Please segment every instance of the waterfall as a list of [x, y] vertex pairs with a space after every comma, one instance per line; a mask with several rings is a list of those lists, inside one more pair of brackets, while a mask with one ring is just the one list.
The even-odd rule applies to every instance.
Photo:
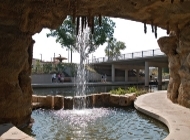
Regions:
[[77, 90], [75, 94], [74, 101], [74, 109], [81, 109], [86, 108], [86, 96], [87, 86], [86, 84], [88, 79], [88, 75], [85, 66], [86, 68], [86, 63], [89, 52], [90, 46], [90, 30], [88, 26], [82, 31], [81, 28], [81, 24], [80, 22], [79, 31], [76, 40], [76, 49], [77, 47], [80, 54], [80, 64], [78, 65], [76, 81]]

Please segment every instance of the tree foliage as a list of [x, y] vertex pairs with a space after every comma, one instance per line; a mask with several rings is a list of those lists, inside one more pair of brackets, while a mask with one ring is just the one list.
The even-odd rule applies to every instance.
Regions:
[[[63, 48], [67, 48], [71, 50], [71, 62], [72, 60], [72, 52], [75, 51], [79, 52], [79, 48], [77, 48], [76, 41], [76, 29], [75, 24], [72, 23], [72, 19], [71, 16], [68, 16], [63, 22], [61, 26], [57, 29], [55, 30], [50, 30], [50, 33], [47, 34], [47, 37], [52, 36], [52, 37], [56, 37], [56, 42], [60, 43]], [[92, 53], [93, 52], [97, 49], [99, 45], [103, 45], [107, 40], [108, 39], [113, 38], [114, 28], [115, 28], [115, 24], [110, 18], [106, 17], [102, 17], [102, 22], [100, 27], [99, 24], [99, 19], [100, 18], [96, 17], [94, 19], [94, 32], [92, 36], [90, 33], [90, 42], [91, 46], [88, 50], [88, 53]]]
[[118, 41], [114, 38], [109, 40], [108, 39], [108, 44], [105, 49], [105, 53], [107, 57], [108, 56], [110, 58], [118, 58], [121, 54], [121, 50], [124, 50], [126, 47], [124, 42]]

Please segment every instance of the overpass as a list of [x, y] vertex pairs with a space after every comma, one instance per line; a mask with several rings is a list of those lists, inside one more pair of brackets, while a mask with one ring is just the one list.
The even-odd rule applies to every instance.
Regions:
[[[121, 56], [115, 57], [108, 57], [94, 58], [88, 61], [87, 63], [103, 74], [103, 72], [109, 75], [110, 75], [110, 79], [107, 79], [113, 82], [120, 80], [122, 80], [122, 78], [118, 79], [115, 79], [117, 75], [122, 77], [124, 77], [123, 81], [128, 82], [130, 82], [129, 76], [129, 70], [134, 69], [136, 69], [137, 74], [136, 75], [136, 80], [137, 82], [141, 79], [139, 79], [139, 70], [144, 70], [145, 76], [144, 78], [145, 86], [149, 86], [150, 77], [149, 74], [149, 67], [158, 67], [158, 85], [161, 85], [162, 83], [162, 68], [168, 68], [168, 59], [166, 55], [158, 49], [152, 49], [154, 50], [149, 50], [136, 52], [124, 54], [119, 55]], [[123, 76], [122, 75], [123, 72]]]

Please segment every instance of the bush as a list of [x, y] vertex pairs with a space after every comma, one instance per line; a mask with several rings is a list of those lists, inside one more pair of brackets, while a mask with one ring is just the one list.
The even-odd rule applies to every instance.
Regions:
[[128, 87], [127, 89], [127, 93], [132, 93], [137, 92], [137, 88], [135, 87]]
[[126, 89], [124, 89], [120, 88], [109, 91], [112, 93], [110, 94], [123, 95], [132, 93], [136, 93], [135, 94], [137, 97], [141, 95], [146, 94], [148, 91], [144, 89], [138, 89], [135, 87], [129, 87]]
[[123, 88], [119, 88], [117, 89], [109, 91], [112, 93], [110, 94], [122, 95], [126, 94], [126, 90], [122, 89]]

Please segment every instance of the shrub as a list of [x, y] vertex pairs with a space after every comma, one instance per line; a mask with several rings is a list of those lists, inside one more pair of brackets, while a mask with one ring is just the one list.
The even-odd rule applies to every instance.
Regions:
[[123, 88], [119, 88], [117, 89], [109, 91], [112, 93], [110, 94], [122, 95], [126, 94], [126, 90], [122, 89]]
[[137, 97], [141, 95], [146, 94], [148, 91], [145, 89], [139, 89], [133, 86], [134, 87], [129, 87], [126, 89], [124, 89], [120, 88], [109, 91], [112, 93], [110, 94], [123, 95], [132, 93], [136, 93], [135, 94]]
[[127, 93], [132, 93], [137, 92], [137, 88], [135, 87], [128, 87], [127, 89]]

